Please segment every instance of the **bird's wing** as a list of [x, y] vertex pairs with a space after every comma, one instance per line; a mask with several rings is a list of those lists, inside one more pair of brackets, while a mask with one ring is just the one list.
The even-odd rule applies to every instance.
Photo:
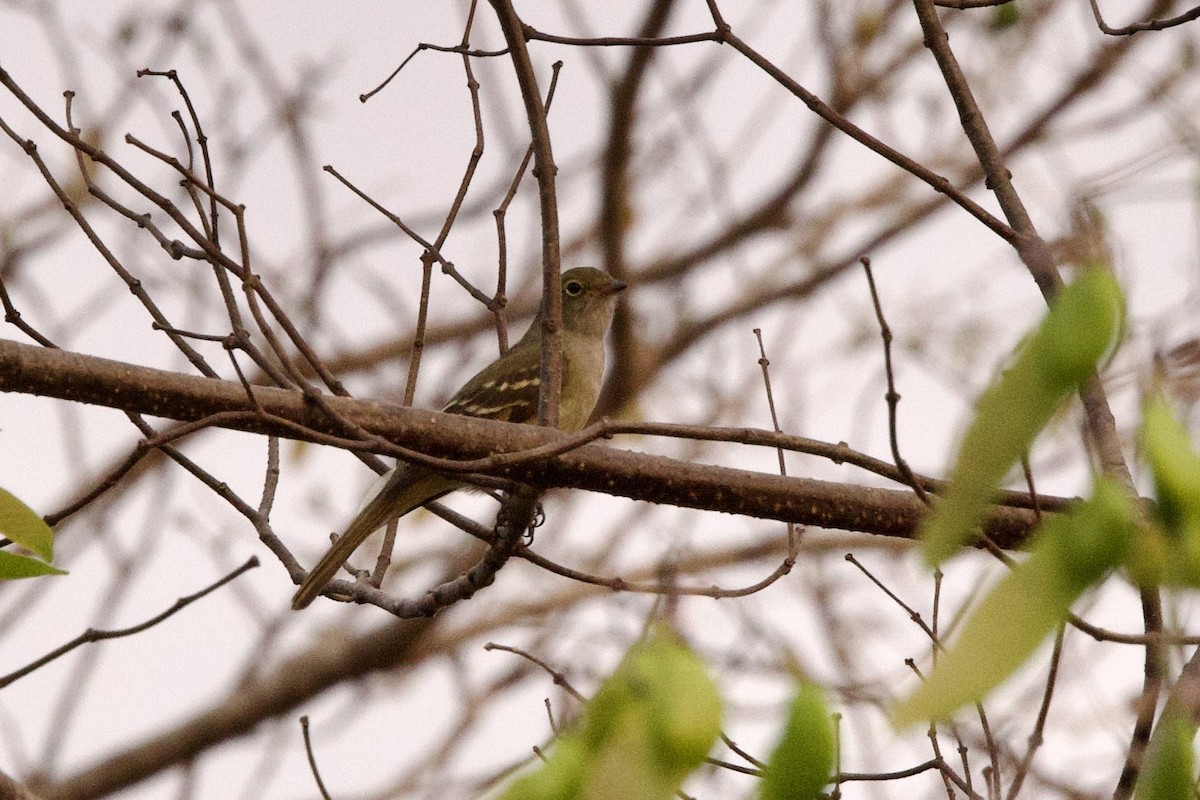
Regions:
[[444, 412], [522, 423], [536, 419], [540, 384], [540, 350], [535, 348], [528, 350], [512, 350], [467, 382], [444, 407]]

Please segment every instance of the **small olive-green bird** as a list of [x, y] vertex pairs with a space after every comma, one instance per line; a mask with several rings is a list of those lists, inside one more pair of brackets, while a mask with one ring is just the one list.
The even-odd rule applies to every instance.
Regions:
[[[627, 285], [598, 268], [574, 268], [561, 275], [563, 333], [561, 344], [563, 366], [558, 428], [576, 432], [588, 422], [599, 396], [605, 365], [605, 338], [613, 317], [617, 295]], [[323, 590], [362, 542], [378, 528], [449, 492], [471, 485], [453, 476], [441, 474], [417, 465], [399, 463], [391, 472], [382, 488], [365, 506], [307, 576], [293, 598], [292, 608], [299, 610], [309, 605]], [[541, 316], [540, 311], [524, 335], [511, 349], [468, 381], [443, 408], [443, 412], [520, 423], [537, 423], [540, 385], [541, 345]]]

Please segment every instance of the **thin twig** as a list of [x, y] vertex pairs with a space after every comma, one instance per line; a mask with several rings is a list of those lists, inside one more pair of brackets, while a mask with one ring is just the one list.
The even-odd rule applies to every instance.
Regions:
[[1061, 661], [1065, 627], [1060, 625], [1056, 633], [1045, 688], [1034, 727], [1028, 739], [1026, 750], [1017, 768], [1008, 792], [1006, 796], [1007, 800], [1015, 800], [1031, 767], [1034, 756], [1044, 741], [1043, 735], [1051, 702], [1056, 684]]
[[316, 785], [324, 800], [332, 800], [332, 799], [325, 786], [320, 774], [312, 744], [310, 733], [309, 716], [303, 715], [299, 719], [307, 760]]
[[543, 660], [520, 648], [489, 642], [482, 647], [486, 651], [498, 651], [512, 653], [534, 664], [551, 676], [553, 683], [563, 689], [576, 700], [582, 703], [587, 702], [587, 698], [577, 690], [573, 686], [563, 673], [553, 668]]
[[1116, 28], [1108, 26], [1103, 19], [1097, 0], [1088, 0], [1098, 27], [1104, 34], [1116, 36], [1126, 36], [1145, 31], [1156, 31], [1176, 26], [1200, 18], [1200, 6], [1195, 7], [1177, 16], [1161, 20], [1152, 18], [1145, 21]]
[[[761, 329], [755, 328], [753, 332], [756, 338], [760, 353], [759, 363], [763, 377], [764, 389], [774, 432], [778, 434], [782, 433], [774, 400], [769, 371], [769, 361], [766, 354], [762, 336]], [[794, 565], [800, 542], [800, 537], [797, 533], [795, 523], [787, 523], [786, 527], [788, 538], [788, 556], [779, 575], [786, 574]], [[787, 473], [783, 448], [776, 448], [780, 474], [785, 477]]]
[[134, 635], [155, 626], [166, 619], [260, 564], [257, 556], [253, 556], [244, 564], [205, 588], [195, 593], [178, 598], [172, 606], [161, 613], [136, 625], [121, 629], [102, 630], [88, 629], [70, 641], [23, 667], [0, 678], [0, 689], [9, 685], [62, 656], [85, 644]]
[[887, 391], [885, 396], [888, 408], [889, 438], [894, 463], [906, 483], [911, 486], [921, 501], [927, 505], [931, 504], [930, 498], [901, 454], [898, 441], [898, 406], [901, 398], [896, 389], [894, 371], [891, 352], [893, 337], [882, 308], [869, 257], [863, 256], [860, 260], [866, 276], [883, 346]]
[[906, 603], [880, 580], [876, 577], [852, 554], [846, 554], [845, 560], [857, 567], [866, 577], [882, 591], [897, 605], [907, 613], [910, 620], [916, 624], [933, 643], [935, 647], [940, 649], [942, 646], [933, 631], [924, 620], [919, 612]]

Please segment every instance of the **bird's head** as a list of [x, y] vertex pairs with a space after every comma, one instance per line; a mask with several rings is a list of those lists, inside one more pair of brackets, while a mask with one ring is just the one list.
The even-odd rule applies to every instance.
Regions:
[[604, 334], [611, 322], [615, 307], [616, 297], [627, 285], [600, 269], [589, 267], [577, 267], [569, 270], [561, 275], [563, 319], [564, 329], [571, 332]]

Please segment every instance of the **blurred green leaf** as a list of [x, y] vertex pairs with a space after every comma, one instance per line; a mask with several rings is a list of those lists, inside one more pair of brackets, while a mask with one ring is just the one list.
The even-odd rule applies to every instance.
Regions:
[[1135, 790], [1135, 800], [1177, 800], [1195, 797], [1193, 757], [1193, 743], [1198, 727], [1176, 711], [1168, 710], [1163, 712], [1151, 738]]
[[0, 534], [35, 553], [47, 561], [52, 560], [53, 531], [36, 513], [16, 497], [0, 487]]
[[1127, 566], [1131, 575], [1142, 586], [1168, 585], [1200, 587], [1200, 459], [1193, 450], [1187, 430], [1175, 417], [1164, 400], [1156, 398], [1147, 404], [1142, 422], [1142, 452], [1153, 476], [1156, 503], [1148, 507], [1152, 523], [1136, 541]]
[[1108, 571], [1124, 562], [1135, 534], [1135, 518], [1129, 502], [1117, 486], [1103, 478], [1096, 485], [1092, 498], [1065, 512], [1048, 518], [1039, 528], [1027, 560], [1006, 574], [967, 619], [956, 641], [940, 657], [927, 680], [892, 712], [895, 726], [900, 727], [924, 720], [944, 720], [963, 705], [978, 701], [1024, 663], [1066, 617], [1070, 607], [1084, 591], [1101, 580]]
[[1148, 404], [1143, 416], [1143, 448], [1147, 462], [1152, 472], [1158, 504], [1154, 509], [1155, 515], [1167, 529], [1176, 530], [1200, 519], [1200, 460], [1191, 447], [1188, 433], [1160, 397]]
[[42, 561], [29, 557], [0, 551], [0, 579], [7, 580], [51, 575], [66, 574], [66, 572]]
[[834, 741], [832, 724], [822, 691], [817, 685], [802, 681], [797, 690], [783, 735], [771, 756], [763, 775], [760, 800], [813, 800], [821, 796], [821, 790], [829, 781], [833, 770]]
[[649, 800], [671, 800], [679, 786], [691, 769], [681, 772], [663, 765], [653, 752], [650, 733], [650, 709], [641, 703], [629, 706], [620, 724], [612, 729], [612, 735], [603, 742], [600, 747], [590, 753], [590, 761], [581, 800], [623, 800], [633, 797]]
[[519, 777], [503, 795], [503, 800], [574, 800], [578, 798], [588, 770], [588, 752], [581, 736], [569, 735], [560, 738], [550, 750], [547, 760], [537, 770]]
[[721, 700], [702, 663], [668, 626], [661, 625], [654, 627], [644, 641], [634, 646], [611, 676], [606, 679], [587, 708], [582, 728], [559, 739], [545, 763], [536, 771], [517, 780], [503, 796], [504, 800], [556, 800], [563, 798], [590, 800], [621, 800], [637, 798], [670, 800], [688, 775], [702, 764], [720, 732]]
[[972, 538], [992, 497], [1004, 475], [1030, 447], [1036, 436], [1069, 397], [1094, 371], [1100, 360], [1115, 346], [1122, 325], [1123, 299], [1115, 279], [1104, 269], [1090, 269], [1061, 291], [1038, 329], [1020, 347], [1012, 364], [979, 399], [973, 421], [961, 443], [948, 489], [922, 527], [925, 557], [929, 565], [938, 565]]
[[1137, 531], [1137, 515], [1128, 497], [1113, 480], [1099, 476], [1089, 499], [1072, 507], [1065, 513], [1051, 517], [1043, 526], [1030, 556], [1041, 558], [1040, 552], [1054, 560], [1065, 591], [1071, 596], [1070, 603], [1089, 588], [1100, 582], [1108, 572], [1124, 563]]
[[1020, 21], [1020, 13], [1015, 0], [1011, 0], [995, 8], [992, 15], [991, 26], [993, 30], [1002, 31], [1013, 27]]
[[637, 677], [648, 685], [645, 698], [649, 714], [648, 722], [651, 744], [655, 754], [665, 766], [685, 770], [685, 775], [704, 761], [720, 733], [721, 713], [721, 699], [702, 662], [667, 628], [662, 628], [635, 655]]

